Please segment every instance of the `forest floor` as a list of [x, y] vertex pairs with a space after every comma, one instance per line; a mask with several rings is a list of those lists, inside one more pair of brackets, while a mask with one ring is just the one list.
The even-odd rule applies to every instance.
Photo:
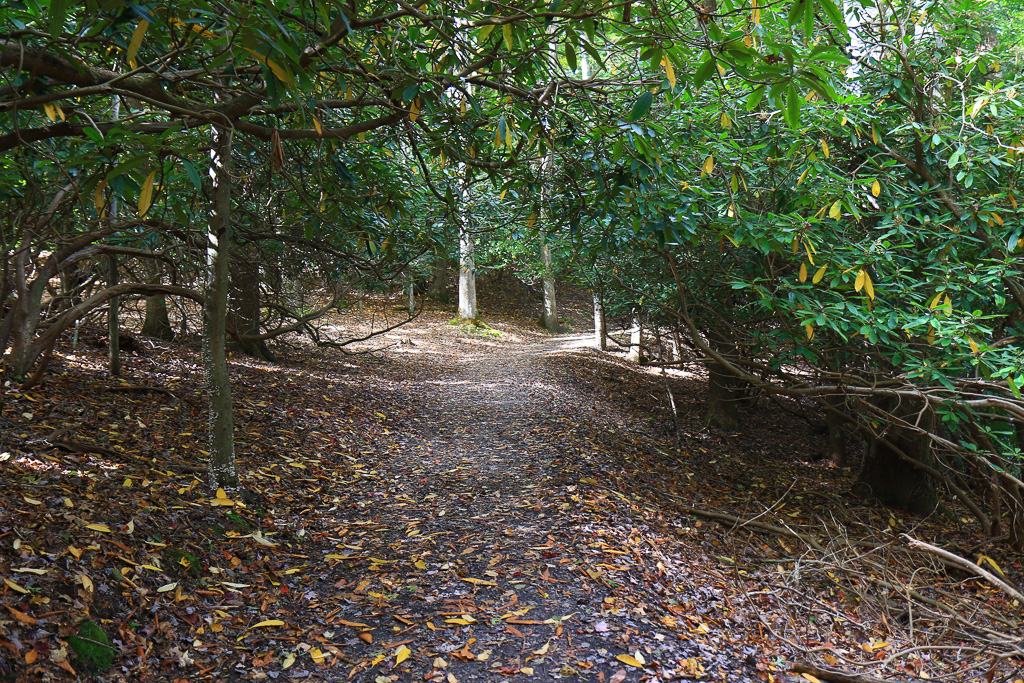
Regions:
[[[1011, 583], [1021, 579], [1021, 558], [1000, 554], [955, 506], [930, 519], [907, 517], [849, 495], [855, 471], [822, 462], [819, 417], [802, 405], [761, 399], [744, 416], [742, 434], [702, 428], [703, 384], [698, 364], [670, 374], [626, 363], [620, 351], [597, 352], [583, 335], [547, 335], [513, 317], [488, 319], [492, 329], [474, 330], [449, 324], [450, 310], [430, 309], [409, 325], [358, 346], [357, 356], [297, 344], [281, 349], [281, 365], [232, 357], [238, 457], [248, 491], [246, 502], [207, 489], [203, 476], [205, 412], [197, 346], [141, 341], [139, 353], [127, 356], [123, 380], [104, 373], [105, 349], [63, 347], [46, 382], [27, 393], [5, 387], [0, 445], [0, 681], [71, 680], [75, 675], [102, 681], [592, 681], [787, 681], [805, 664], [882, 678], [1017, 681], [1022, 674], [1021, 606], [992, 584], [908, 548], [908, 535], [1000, 569]], [[353, 335], [367, 331], [369, 309], [335, 321]], [[372, 324], [399, 317], [394, 301], [380, 300]], [[805, 667], [804, 681], [827, 680], [828, 672]], [[678, 406], [679, 430], [668, 408], [667, 382]]]

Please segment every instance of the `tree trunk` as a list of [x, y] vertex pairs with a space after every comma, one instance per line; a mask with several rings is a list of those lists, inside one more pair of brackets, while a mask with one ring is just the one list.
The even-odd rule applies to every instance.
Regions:
[[[146, 298], [145, 317], [142, 329], [142, 335], [170, 342], [175, 336], [169, 318], [165, 295], [152, 295]], [[159, 263], [152, 263], [147, 266], [149, 284], [159, 284], [161, 279]]]
[[[827, 409], [825, 418], [827, 431], [826, 448], [826, 459], [832, 464], [840, 467], [845, 465], [847, 460], [846, 445], [846, 436], [843, 428], [844, 422], [841, 416], [832, 411]], [[843, 397], [827, 397], [826, 404], [835, 410], [842, 410], [844, 403]]]
[[642, 358], [642, 345], [643, 329], [639, 313], [635, 313], [633, 319], [633, 325], [630, 335], [630, 346], [626, 358], [630, 362], [640, 363]]
[[407, 272], [405, 274], [405, 284], [407, 299], [407, 306], [408, 314], [411, 318], [415, 313], [415, 307], [416, 303], [415, 298], [415, 285], [413, 277], [411, 273]]
[[210, 474], [212, 487], [238, 487], [239, 478], [233, 445], [233, 411], [230, 380], [226, 358], [226, 328], [230, 273], [229, 262], [231, 193], [230, 158], [232, 147], [232, 130], [212, 127], [211, 174], [213, 192], [213, 205], [209, 220], [208, 233], [206, 285], [204, 312], [204, 368], [206, 372], [210, 417]]
[[552, 268], [552, 260], [550, 247], [546, 235], [542, 235], [541, 254], [543, 297], [544, 310], [542, 320], [544, 328], [548, 331], [554, 333], [560, 331], [558, 316], [555, 286], [555, 278]]
[[459, 318], [465, 321], [476, 321], [478, 317], [476, 290], [474, 253], [475, 247], [473, 237], [464, 223], [460, 225], [459, 236], [460, 255], [459, 272]]
[[[108, 350], [109, 372], [110, 376], [116, 377], [121, 375], [119, 308], [119, 297], [112, 297], [108, 304]], [[115, 287], [118, 283], [118, 265], [116, 255], [111, 254], [107, 256], [108, 273], [107, 278], [108, 287]]]
[[[259, 335], [261, 320], [260, 273], [252, 249], [245, 249], [242, 258], [236, 258], [230, 263], [231, 280], [229, 298], [230, 302], [229, 319], [231, 326], [241, 335]], [[265, 340], [236, 342], [235, 346], [245, 354], [269, 362], [277, 362], [276, 358], [267, 346]], [[242, 252], [242, 249], [236, 249], [236, 253]]]
[[704, 417], [704, 422], [707, 426], [724, 430], [735, 431], [738, 427], [738, 404], [741, 399], [742, 383], [722, 365], [715, 362], [708, 363], [709, 379], [708, 400]]
[[[929, 435], [893, 426], [886, 430], [882, 439], [873, 439], [869, 445], [860, 475], [853, 489], [859, 495], [886, 505], [915, 514], [926, 515], [932, 513], [939, 502], [935, 482], [931, 475], [901, 458], [893, 447], [897, 448], [915, 461], [934, 468], [936, 462]], [[933, 430], [935, 423], [934, 413], [929, 409], [922, 413], [920, 404], [892, 408], [891, 412], [897, 417], [916, 424], [925, 431]]]
[[450, 302], [450, 297], [448, 291], [448, 272], [449, 268], [447, 258], [443, 257], [439, 257], [434, 260], [432, 267], [432, 277], [429, 287], [428, 296], [433, 300], [439, 303], [448, 305]]
[[607, 349], [607, 329], [605, 315], [604, 304], [598, 289], [592, 289], [594, 318], [594, 330], [595, 348], [604, 351]]

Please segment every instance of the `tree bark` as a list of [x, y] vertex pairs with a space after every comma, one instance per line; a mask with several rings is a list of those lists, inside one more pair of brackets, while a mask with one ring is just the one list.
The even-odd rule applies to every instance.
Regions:
[[459, 318], [466, 321], [476, 321], [478, 317], [475, 276], [475, 267], [474, 256], [475, 246], [473, 237], [464, 222], [460, 224], [459, 233], [460, 258], [459, 267]]
[[232, 150], [232, 130], [212, 127], [212, 138], [210, 175], [212, 180], [213, 202], [208, 229], [206, 288], [204, 311], [204, 368], [206, 372], [209, 407], [210, 469], [212, 487], [238, 487], [239, 479], [233, 441], [233, 410], [230, 381], [226, 355], [226, 329], [230, 273], [229, 263], [231, 238], [230, 223], [231, 198], [230, 158]]
[[932, 409], [906, 402], [902, 405], [884, 406], [895, 418], [916, 424], [923, 432], [891, 425], [880, 438], [873, 439], [869, 444], [860, 475], [853, 489], [858, 495], [913, 514], [927, 515], [933, 512], [938, 503], [935, 479], [930, 474], [899, 457], [894, 446], [917, 462], [934, 469], [936, 462], [928, 432], [935, 427], [935, 416]]
[[709, 379], [708, 400], [704, 417], [704, 422], [707, 426], [724, 430], [735, 431], [738, 427], [738, 406], [741, 390], [740, 381], [721, 364], [712, 362], [708, 364]]
[[846, 443], [846, 436], [843, 429], [844, 421], [842, 416], [832, 411], [841, 411], [844, 404], [842, 397], [827, 397], [826, 402], [833, 410], [827, 410], [825, 417], [827, 433], [826, 444], [826, 459], [835, 466], [844, 466], [847, 460]]
[[542, 280], [543, 290], [543, 302], [544, 310], [542, 320], [544, 328], [548, 331], [554, 333], [560, 331], [558, 316], [555, 283], [555, 278], [552, 267], [552, 260], [550, 246], [546, 234], [542, 234], [541, 251]]
[[450, 304], [450, 297], [448, 291], [448, 259], [445, 257], [439, 257], [434, 260], [432, 267], [432, 277], [429, 287], [428, 296], [433, 300], [442, 304]]
[[[146, 297], [145, 316], [142, 331], [143, 336], [155, 338], [168, 341], [173, 339], [174, 333], [169, 318], [165, 295], [157, 294]], [[153, 263], [147, 266], [148, 272], [148, 279], [150, 284], [159, 284], [161, 278], [160, 273], [160, 267], [158, 263]]]
[[594, 332], [595, 348], [603, 351], [607, 350], [607, 329], [604, 305], [600, 292], [596, 289], [592, 290], [594, 318]]
[[[231, 278], [229, 298], [230, 304], [228, 319], [235, 331], [241, 335], [259, 335], [261, 330], [261, 297], [260, 286], [261, 282], [259, 266], [254, 260], [255, 255], [252, 249], [245, 249], [239, 258], [233, 259], [230, 265]], [[249, 341], [236, 341], [235, 346], [247, 355], [269, 362], [278, 362], [263, 340]], [[243, 251], [235, 245], [237, 254]]]
[[[108, 363], [110, 376], [117, 377], [121, 375], [119, 308], [119, 302], [120, 298], [115, 296], [108, 303]], [[118, 263], [116, 254], [108, 254], [107, 259], [108, 272], [107, 277], [108, 288], [112, 288], [118, 286]]]
[[408, 314], [411, 318], [415, 313], [415, 307], [416, 303], [415, 298], [415, 285], [413, 277], [411, 273], [407, 272], [405, 274], [405, 286], [407, 298], [407, 306]]
[[635, 312], [633, 318], [633, 324], [630, 335], [630, 345], [626, 359], [631, 362], [640, 363], [642, 358], [642, 348], [643, 327], [639, 313]]

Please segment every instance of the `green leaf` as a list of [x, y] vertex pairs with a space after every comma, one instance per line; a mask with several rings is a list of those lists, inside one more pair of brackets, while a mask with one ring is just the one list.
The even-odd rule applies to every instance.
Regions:
[[790, 82], [787, 87], [785, 117], [788, 125], [792, 128], [798, 128], [800, 120], [800, 98], [792, 82]]
[[51, 0], [48, 12], [48, 19], [51, 36], [56, 39], [63, 31], [70, 0]]
[[186, 160], [183, 163], [184, 168], [189, 179], [197, 190], [202, 190], [202, 181], [196, 169], [192, 163]]
[[628, 121], [635, 121], [641, 118], [647, 114], [651, 106], [653, 99], [653, 93], [649, 91], [645, 91], [638, 99], [634, 105], [628, 117]]
[[79, 660], [88, 669], [94, 672], [104, 672], [112, 667], [116, 650], [111, 644], [107, 635], [94, 621], [85, 621], [79, 627], [78, 635], [67, 636], [67, 642]]
[[715, 70], [716, 66], [716, 59], [709, 51], [707, 58], [696, 71], [693, 78], [693, 86], [697, 89], [705, 83]]
[[847, 26], [844, 17], [842, 13], [831, 0], [817, 0], [819, 4], [835, 27], [844, 33], [847, 33]]
[[573, 47], [570, 43], [566, 43], [565, 50], [566, 61], [570, 71], [576, 72], [578, 65], [577, 56]]
[[765, 88], [763, 85], [756, 88], [748, 97], [746, 102], [747, 110], [752, 112], [759, 105], [765, 93]]

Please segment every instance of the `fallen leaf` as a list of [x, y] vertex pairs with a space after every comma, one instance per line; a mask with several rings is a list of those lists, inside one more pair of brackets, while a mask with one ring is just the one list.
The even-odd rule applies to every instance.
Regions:
[[286, 656], [282, 663], [282, 669], [286, 669], [293, 665], [296, 659], [296, 656], [294, 652], [289, 652]]
[[88, 524], [85, 528], [99, 532], [106, 533], [110, 533], [111, 529], [107, 525], [101, 524]]
[[284, 621], [276, 619], [273, 619], [262, 621], [248, 628], [252, 629], [264, 627], [281, 626], [285, 625]]
[[400, 664], [407, 659], [411, 654], [411, 650], [405, 646], [401, 646], [396, 652], [396, 666]]
[[615, 672], [609, 680], [609, 683], [622, 683], [625, 679], [627, 674], [625, 669], [620, 669]]
[[635, 667], [642, 668], [643, 664], [633, 657], [633, 656], [626, 654], [616, 656], [617, 660], [625, 664]]
[[38, 620], [25, 613], [20, 611], [9, 605], [4, 605], [15, 619], [19, 622], [28, 625], [37, 625]]
[[158, 593], [162, 593], [169, 592], [173, 590], [178, 586], [178, 582], [172, 582], [159, 587], [157, 590]]

